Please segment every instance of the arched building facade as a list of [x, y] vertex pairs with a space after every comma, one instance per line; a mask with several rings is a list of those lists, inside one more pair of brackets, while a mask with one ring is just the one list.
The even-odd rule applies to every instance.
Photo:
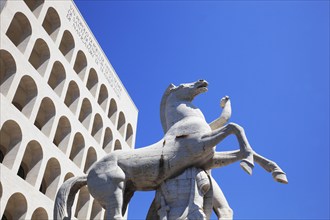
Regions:
[[[78, 10], [73, 1], [29, 0], [20, 1], [1, 1], [0, 81], [1, 85], [0, 150], [0, 216], [4, 219], [51, 219], [55, 195], [61, 184], [70, 177], [82, 175], [87, 172], [93, 163], [113, 150], [130, 149], [134, 147], [135, 141], [138, 110]], [[104, 210], [89, 194], [86, 187], [80, 190], [75, 199], [72, 212], [77, 219], [103, 219]]]

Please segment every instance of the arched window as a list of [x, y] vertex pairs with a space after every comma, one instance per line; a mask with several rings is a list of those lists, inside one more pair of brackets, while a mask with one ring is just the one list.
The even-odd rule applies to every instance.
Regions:
[[11, 103], [27, 117], [30, 117], [31, 112], [32, 112], [35, 101], [38, 93], [36, 84], [35, 83], [33, 79], [29, 76], [25, 75], [21, 79], [16, 91], [15, 95]]
[[95, 69], [91, 68], [89, 74], [86, 87], [87, 87], [93, 96], [97, 95], [96, 94], [98, 83], [98, 77], [96, 72]]
[[73, 54], [73, 49], [74, 51], [75, 43], [72, 34], [67, 30], [65, 30], [62, 37], [59, 47], [59, 49], [68, 61], [70, 62]]
[[48, 62], [50, 57], [50, 51], [48, 46], [46, 42], [43, 40], [39, 38], [40, 39], [37, 39], [34, 45], [33, 49], [29, 58], [29, 61], [34, 68], [43, 76], [47, 67]]
[[40, 130], [47, 136], [49, 135], [52, 128], [53, 123], [55, 115], [55, 107], [51, 99], [47, 97], [43, 99], [41, 103], [36, 117], [34, 125]]
[[25, 51], [27, 45], [31, 35], [32, 31], [30, 23], [26, 16], [22, 13], [21, 12], [17, 12], [14, 16], [6, 33], [7, 36], [22, 53]]
[[70, 155], [70, 159], [80, 168], [82, 162], [83, 154], [85, 146], [85, 142], [83, 137], [81, 133], [80, 134], [79, 132], [75, 134], [74, 140], [72, 146]]
[[29, 142], [27, 146], [20, 166], [24, 169], [25, 178], [21, 177], [31, 184], [33, 187], [35, 183], [38, 176], [38, 175], [43, 157], [43, 154], [42, 149], [39, 143], [38, 142], [33, 140]]
[[87, 173], [88, 170], [95, 161], [97, 161], [97, 155], [95, 149], [92, 147], [91, 147], [88, 149], [87, 156], [84, 168], [84, 172]]
[[53, 65], [48, 81], [49, 86], [55, 91], [58, 96], [61, 96], [63, 89], [64, 84], [66, 77], [66, 73], [64, 68], [62, 64], [58, 61], [56, 61]]
[[70, 172], [69, 172], [65, 175], [64, 180], [64, 182], [69, 179], [75, 176]]
[[14, 59], [10, 53], [8, 51], [4, 50], [0, 50], [0, 89], [2, 94], [7, 95], [8, 90], [9, 92], [10, 87], [15, 75], [16, 71], [16, 63]]
[[89, 206], [90, 195], [86, 186], [85, 186], [80, 189], [79, 194], [78, 200], [75, 213], [75, 217], [78, 219], [87, 219], [87, 214]]
[[79, 89], [77, 85], [74, 81], [71, 81], [69, 84], [66, 95], [65, 99], [65, 103], [74, 114], [76, 113], [77, 108], [80, 95], [80, 93]]
[[109, 119], [111, 120], [114, 125], [115, 125], [116, 121], [117, 113], [117, 105], [115, 100], [113, 99], [111, 99], [110, 104], [110, 106], [108, 114]]
[[65, 155], [66, 153], [70, 137], [71, 131], [71, 125], [69, 120], [64, 116], [62, 116], [59, 120], [56, 132], [54, 138], [53, 142]]
[[74, 65], [74, 69], [75, 71], [82, 80], [83, 80], [85, 75], [87, 64], [87, 60], [85, 55], [80, 49], [77, 54], [76, 59]]
[[110, 153], [112, 149], [113, 137], [113, 135], [110, 128], [106, 128], [103, 141], [103, 148], [106, 153]]
[[19, 148], [22, 140], [22, 134], [21, 130], [19, 126], [16, 122], [12, 120], [7, 120], [2, 126], [0, 132], [0, 150], [3, 158], [2, 162], [7, 168], [11, 169], [15, 161], [17, 154]]
[[116, 139], [115, 144], [114, 150], [121, 150], [122, 148], [122, 146], [119, 140], [117, 140]]
[[86, 98], [85, 98], [82, 103], [82, 104], [79, 116], [79, 120], [84, 126], [87, 130], [88, 130], [91, 119], [92, 113], [92, 107], [90, 101]]
[[100, 88], [100, 90], [98, 100], [99, 105], [103, 108], [102, 109], [106, 110], [107, 105], [108, 101], [108, 91], [105, 85], [103, 83]]
[[31, 219], [34, 220], [42, 220], [49, 219], [48, 216], [48, 215], [45, 209], [40, 207], [36, 209], [33, 213]]
[[130, 123], [128, 123], [126, 131], [126, 137], [125, 139], [127, 143], [130, 147], [132, 147], [133, 137], [133, 131], [132, 127]]
[[24, 0], [24, 1], [32, 12], [33, 12], [35, 16], [38, 16], [41, 10], [42, 6], [42, 5], [44, 2], [44, 0]]
[[119, 115], [117, 127], [117, 129], [122, 136], [124, 136], [125, 128], [125, 126], [126, 120], [124, 115], [123, 112], [120, 112]]
[[40, 191], [50, 198], [50, 199], [54, 199], [55, 196], [57, 191], [57, 188], [59, 181], [61, 173], [61, 168], [59, 163], [57, 159], [53, 158], [51, 158], [47, 163], [43, 178], [41, 188], [40, 186]]
[[9, 219], [7, 220], [16, 219], [25, 219], [26, 214], [27, 210], [27, 201], [23, 194], [19, 193], [14, 193], [9, 199], [5, 208], [4, 213], [2, 219]]
[[92, 208], [90, 219], [92, 220], [96, 220], [101, 219], [102, 215], [102, 208], [101, 206], [98, 202], [98, 201], [94, 199], [93, 203]]
[[52, 7], [51, 7], [49, 8], [48, 9], [45, 18], [42, 25], [46, 31], [55, 42], [59, 29], [59, 28], [61, 24], [60, 18], [56, 10]]
[[103, 122], [101, 116], [98, 114], [96, 114], [94, 118], [93, 126], [92, 131], [92, 133], [91, 133], [94, 138], [99, 142], [101, 141], [102, 130], [103, 126]]

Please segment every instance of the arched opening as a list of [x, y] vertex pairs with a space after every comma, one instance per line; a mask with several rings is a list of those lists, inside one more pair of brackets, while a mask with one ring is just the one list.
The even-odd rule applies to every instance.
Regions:
[[78, 200], [75, 213], [75, 217], [78, 219], [87, 219], [87, 214], [89, 205], [90, 195], [86, 186], [85, 186], [80, 189], [79, 194]]
[[70, 172], [69, 172], [65, 175], [64, 180], [64, 182], [69, 179], [75, 176]]
[[65, 99], [65, 103], [74, 114], [76, 113], [77, 108], [80, 95], [80, 93], [79, 89], [77, 85], [74, 81], [71, 81], [69, 84], [66, 95]]
[[65, 155], [67, 150], [67, 149], [70, 138], [71, 130], [71, 125], [69, 120], [64, 116], [62, 116], [59, 120], [55, 135], [53, 141], [53, 142]]
[[108, 117], [112, 122], [115, 126], [117, 114], [117, 105], [115, 100], [113, 99], [111, 99], [110, 104], [109, 112], [108, 113]]
[[100, 142], [101, 140], [102, 130], [103, 126], [103, 122], [101, 116], [98, 114], [96, 114], [94, 118], [93, 126], [92, 129], [92, 133], [91, 133], [94, 138], [95, 138], [97, 142]]
[[125, 139], [127, 143], [130, 147], [132, 147], [133, 137], [133, 131], [132, 127], [130, 123], [128, 123], [126, 131], [126, 137]]
[[92, 147], [91, 147], [88, 149], [87, 156], [84, 168], [84, 172], [87, 173], [88, 170], [95, 161], [97, 161], [97, 155], [95, 149]]
[[44, 0], [24, 0], [24, 1], [32, 12], [33, 12], [36, 17], [38, 16], [42, 8], [42, 4], [44, 3]]
[[59, 49], [68, 61], [70, 62], [72, 57], [75, 45], [74, 39], [71, 33], [67, 30], [65, 30], [62, 37], [59, 47]]
[[0, 89], [2, 94], [7, 95], [8, 90], [9, 92], [10, 87], [15, 75], [16, 71], [16, 63], [14, 59], [10, 53], [8, 51], [4, 50], [0, 50]]
[[33, 213], [31, 219], [34, 220], [44, 220], [49, 219], [48, 216], [48, 215], [45, 209], [40, 207], [36, 209]]
[[27, 171], [27, 167], [25, 163], [23, 162], [22, 162], [19, 167], [17, 174], [18, 176], [25, 180], [26, 178]]
[[24, 171], [24, 178], [20, 176], [28, 182], [29, 182], [33, 187], [35, 183], [39, 172], [43, 157], [43, 154], [42, 149], [39, 143], [38, 142], [33, 140], [29, 142], [26, 148], [20, 167], [22, 167]]
[[124, 115], [122, 111], [121, 113], [120, 111], [118, 119], [117, 129], [122, 136], [124, 136], [125, 128], [125, 126], [126, 120]]
[[7, 36], [22, 53], [25, 51], [27, 45], [31, 35], [32, 31], [30, 23], [26, 16], [22, 13], [21, 12], [17, 12], [14, 16], [6, 33]]
[[106, 128], [103, 141], [103, 148], [106, 153], [110, 153], [112, 149], [113, 140], [113, 136], [112, 132], [110, 128]]
[[91, 68], [89, 74], [86, 87], [87, 87], [93, 96], [97, 95], [96, 94], [98, 83], [98, 77], [96, 72], [95, 69]]
[[48, 62], [50, 57], [50, 51], [48, 46], [46, 42], [40, 38], [38, 39], [37, 39], [34, 45], [33, 49], [29, 58], [29, 61], [34, 68], [43, 76], [47, 67]]
[[121, 150], [122, 148], [122, 146], [119, 140], [117, 140], [116, 139], [115, 144], [114, 150]]
[[51, 99], [47, 97], [43, 99], [41, 103], [36, 117], [34, 125], [40, 130], [47, 136], [50, 134], [52, 127], [55, 115], [55, 107]]
[[103, 108], [102, 109], [106, 110], [107, 105], [108, 101], [108, 91], [105, 85], [103, 83], [100, 88], [100, 90], [98, 100], [99, 105]]
[[60, 18], [56, 10], [52, 7], [51, 7], [49, 8], [48, 9], [45, 18], [42, 25], [46, 31], [55, 42], [59, 29], [59, 28], [61, 24]]
[[74, 140], [72, 146], [70, 155], [70, 159], [80, 168], [82, 162], [84, 147], [85, 149], [85, 142], [83, 137], [81, 133], [80, 134], [79, 132], [75, 134]]
[[92, 208], [90, 219], [95, 220], [101, 219], [102, 215], [102, 208], [100, 204], [99, 204], [97, 200], [94, 199], [93, 203]]
[[3, 191], [1, 181], [0, 184], [0, 200], [2, 197]]
[[53, 65], [48, 81], [49, 86], [53, 89], [58, 96], [61, 96], [63, 89], [66, 77], [66, 73], [64, 68], [62, 64], [58, 61], [56, 61]]
[[25, 219], [26, 214], [27, 210], [27, 201], [23, 194], [19, 193], [14, 193], [9, 199], [3, 213], [2, 219], [14, 220], [15, 219]]
[[74, 65], [74, 69], [75, 71], [82, 80], [83, 80], [85, 75], [87, 64], [87, 60], [85, 55], [80, 49], [77, 54], [76, 59]]
[[85, 98], [82, 103], [82, 104], [79, 116], [79, 120], [84, 126], [87, 130], [88, 130], [91, 119], [92, 113], [92, 107], [90, 101], [86, 98]]
[[12, 104], [19, 110], [27, 117], [29, 118], [33, 109], [34, 104], [38, 93], [37, 87], [34, 80], [29, 76], [26, 75], [22, 77], [18, 86], [16, 92], [12, 101]]
[[50, 198], [50, 199], [54, 199], [54, 198], [56, 194], [59, 181], [61, 173], [61, 168], [59, 163], [57, 159], [53, 158], [51, 158], [47, 163], [43, 178], [41, 188], [40, 186], [40, 191]]
[[22, 134], [20, 126], [14, 121], [12, 120], [7, 120], [2, 126], [0, 132], [0, 150], [3, 158], [2, 160], [2, 164], [3, 164], [10, 169], [11, 169], [15, 161], [17, 154], [19, 148], [22, 140]]

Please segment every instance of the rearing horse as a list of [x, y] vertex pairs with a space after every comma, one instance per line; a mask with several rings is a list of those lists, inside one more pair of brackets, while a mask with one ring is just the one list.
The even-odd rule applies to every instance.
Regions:
[[[165, 113], [168, 130], [163, 139], [156, 143], [146, 147], [127, 151], [116, 151], [112, 152], [93, 164], [87, 175], [79, 177], [73, 177], [63, 183], [58, 192], [56, 197], [54, 211], [54, 219], [64, 219], [71, 218], [71, 207], [73, 202], [74, 196], [82, 186], [87, 185], [90, 193], [106, 210], [106, 215], [108, 219], [122, 219], [128, 204], [135, 191], [145, 191], [157, 189], [164, 180], [171, 178], [179, 174], [189, 167], [193, 166], [208, 169], [215, 167], [219, 167], [219, 159], [215, 151], [214, 146], [232, 133], [236, 136], [240, 146], [239, 156], [242, 168], [250, 174], [252, 171], [254, 154], [241, 127], [232, 123], [218, 129], [212, 130], [211, 129], [200, 110], [192, 104], [194, 97], [202, 93], [207, 91], [208, 83], [202, 79], [194, 83], [184, 84], [177, 87], [173, 86], [170, 90], [166, 103]], [[237, 161], [237, 152], [234, 152], [235, 161]], [[232, 161], [231, 154], [227, 158]]]

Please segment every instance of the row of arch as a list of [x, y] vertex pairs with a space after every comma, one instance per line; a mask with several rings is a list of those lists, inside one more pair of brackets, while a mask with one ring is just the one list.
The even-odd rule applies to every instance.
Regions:
[[[95, 200], [92, 201], [91, 197], [88, 192], [87, 187], [82, 187], [84, 188], [80, 189], [75, 211], [74, 212], [74, 216], [79, 219], [101, 219], [104, 211], [99, 203]], [[26, 198], [21, 192], [16, 192], [11, 195], [8, 200], [3, 213], [2, 220], [19, 219], [27, 219], [28, 216], [26, 216], [28, 208], [28, 203]], [[35, 220], [46, 219], [50, 219], [46, 210], [42, 207], [39, 207], [34, 210], [30, 219]], [[88, 212], [90, 203], [92, 205], [91, 209], [90, 216], [88, 216]]]
[[[2, 126], [0, 132], [0, 163], [7, 167], [9, 169], [13, 169], [15, 161], [20, 164], [17, 170], [17, 175], [19, 176], [31, 185], [35, 187], [39, 187], [39, 190], [51, 199], [54, 198], [58, 185], [59, 179], [62, 173], [59, 161], [53, 157], [45, 161], [44, 152], [45, 149], [41, 146], [39, 142], [35, 140], [31, 140], [26, 144], [22, 144], [23, 135], [20, 127], [14, 120], [7, 120]], [[76, 133], [70, 153], [70, 159], [86, 173], [93, 163], [98, 160], [97, 151], [92, 147], [89, 146], [85, 161], [82, 165], [85, 147], [83, 138], [80, 133]], [[24, 152], [21, 160], [17, 162], [18, 151]], [[36, 182], [42, 172], [43, 174], [41, 183]]]
[[[26, 219], [26, 215], [28, 207], [28, 205], [27, 201], [25, 197], [22, 193], [17, 192], [17, 193], [12, 194], [8, 200], [3, 213], [2, 220], [21, 219]], [[44, 208], [40, 207], [39, 207], [34, 210], [32, 215], [31, 218], [32, 220], [43, 219], [49, 219], [47, 212]]]
[[[105, 111], [112, 122], [116, 123], [117, 105], [114, 99], [110, 100], [107, 85], [99, 83], [98, 75], [94, 68], [90, 68], [88, 72], [88, 77], [85, 85], [90, 92], [97, 100], [103, 111]], [[25, 49], [31, 35], [32, 31], [30, 23], [27, 17], [22, 12], [17, 12], [11, 22], [6, 34], [11, 41], [23, 52]], [[50, 57], [50, 51], [46, 42], [42, 39], [38, 38], [35, 43], [29, 58], [30, 64], [44, 77]], [[66, 70], [60, 61], [55, 61], [52, 66], [50, 75], [48, 79], [48, 84], [55, 92], [59, 97], [62, 93], [64, 84], [66, 79]], [[59, 49], [69, 62], [70, 62], [74, 50], [75, 44], [72, 34], [68, 30], [64, 30], [62, 38], [59, 47]], [[76, 82], [71, 81], [69, 85], [68, 96], [66, 96], [65, 103], [72, 111], [75, 111], [80, 97], [80, 93], [79, 88]], [[47, 12], [43, 25], [47, 33], [51, 34], [54, 32], [53, 28], [59, 28], [60, 24], [60, 19], [55, 9], [50, 7]], [[73, 69], [83, 81], [87, 72], [87, 58], [83, 51], [79, 50], [77, 53], [73, 68]], [[119, 113], [117, 128], [123, 136], [124, 130], [123, 125], [126, 121], [123, 113]], [[11, 61], [10, 65], [15, 65], [15, 61]], [[8, 66], [12, 70], [16, 68], [13, 66]], [[10, 55], [6, 57], [10, 60]]]
[[[71, 80], [67, 86], [66, 93], [64, 100], [65, 104], [75, 115], [78, 109], [78, 105], [81, 98], [82, 100], [78, 118], [84, 127], [88, 130], [90, 129], [92, 118], [94, 118], [91, 130], [91, 134], [100, 144], [102, 140], [104, 121], [99, 113], [93, 114], [92, 102], [87, 98], [81, 97], [78, 85], [74, 80]], [[16, 90], [12, 103], [16, 108], [22, 112], [25, 116], [29, 118], [31, 114], [38, 95], [38, 88], [33, 78], [28, 75], [21, 76], [21, 78]], [[0, 73], [1, 92], [5, 95], [7, 94], [14, 79], [16, 72], [16, 62], [10, 53], [5, 50], [0, 50], [0, 62], [1, 66]], [[108, 117], [113, 124], [117, 124], [117, 129], [122, 136], [125, 137], [125, 140], [129, 146], [132, 146], [133, 138], [133, 129], [131, 123], [126, 123], [126, 119], [124, 114], [121, 110], [118, 115], [118, 108], [115, 100], [111, 98], [109, 105]], [[51, 99], [46, 97], [42, 100], [36, 119], [35, 124], [45, 135], [49, 135], [50, 130], [52, 126], [53, 120], [56, 113], [56, 109]], [[53, 88], [55, 92], [59, 92], [57, 89], [60, 85], [64, 91], [64, 85], [63, 78], [66, 76], [60, 75], [61, 71], [57, 71], [59, 68], [55, 62], [53, 69], [49, 77], [48, 84]], [[108, 100], [108, 96], [105, 90], [105, 85], [100, 86], [99, 104], [101, 100]], [[107, 102], [109, 101], [102, 101], [102, 103]]]

